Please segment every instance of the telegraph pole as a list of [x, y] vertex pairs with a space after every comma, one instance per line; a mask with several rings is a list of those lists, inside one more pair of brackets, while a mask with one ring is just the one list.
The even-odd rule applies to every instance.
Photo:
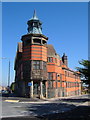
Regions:
[[10, 61], [9, 59], [9, 63], [8, 74], [8, 87], [10, 87]]

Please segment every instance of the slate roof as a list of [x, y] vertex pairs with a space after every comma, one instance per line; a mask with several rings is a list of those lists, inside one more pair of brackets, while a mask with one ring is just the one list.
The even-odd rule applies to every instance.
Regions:
[[47, 55], [48, 57], [52, 57], [55, 56], [56, 52], [53, 46], [54, 45], [48, 44], [47, 45]]
[[54, 45], [48, 44], [47, 45], [47, 57], [54, 57], [60, 59], [62, 59], [60, 57], [56, 52], [53, 46]]

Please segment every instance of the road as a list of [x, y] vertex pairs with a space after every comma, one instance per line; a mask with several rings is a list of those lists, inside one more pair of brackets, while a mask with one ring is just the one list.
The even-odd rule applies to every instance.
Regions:
[[[23, 101], [15, 103], [16, 102], [6, 102], [3, 98], [2, 103], [2, 118], [4, 119], [9, 117], [11, 117], [9, 118], [14, 117], [14, 118], [19, 116], [24, 117], [26, 116], [28, 120], [28, 118], [30, 118], [35, 119], [35, 118], [39, 119], [41, 118], [45, 119], [43, 118], [47, 118], [51, 119], [53, 120], [56, 119], [54, 118], [58, 118], [54, 116], [56, 115], [57, 116], [62, 116], [60, 115], [64, 116], [61, 114], [65, 114], [68, 115], [64, 112], [67, 112], [68, 110], [68, 114], [71, 109], [73, 111], [75, 109], [80, 107], [80, 108], [82, 111], [81, 107], [89, 107], [88, 102], [89, 100], [90, 102], [90, 95], [84, 95], [80, 96], [74, 97], [64, 98], [60, 98], [53, 100], [55, 99], [44, 101], [37, 101], [33, 103], [31, 102], [25, 102], [27, 101], [23, 102]], [[53, 117], [54, 119], [53, 119], [52, 118], [53, 115]]]

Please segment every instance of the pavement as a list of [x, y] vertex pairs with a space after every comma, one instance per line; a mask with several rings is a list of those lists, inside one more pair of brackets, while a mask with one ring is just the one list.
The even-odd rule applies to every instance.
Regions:
[[12, 100], [13, 103], [13, 101], [24, 102], [35, 102], [48, 101], [44, 99], [34, 98], [30, 98], [18, 97], [2, 97], [3, 102], [4, 101], [8, 101]]
[[[82, 98], [83, 95], [78, 95], [80, 96], [76, 96], [62, 97], [54, 98], [48, 99], [42, 98], [44, 99], [35, 98], [31, 98], [17, 97], [2, 97], [2, 100], [8, 102], [16, 102], [29, 103], [40, 103], [38, 102], [42, 103], [40, 102], [46, 103], [44, 102], [48, 103], [46, 102], [59, 101], [57, 100], [62, 101], [63, 99], [63, 101], [67, 100], [66, 101], [68, 100], [69, 102], [71, 98], [71, 100], [75, 100], [81, 98]], [[84, 100], [89, 100], [89, 95], [85, 94], [87, 95], [84, 95]], [[86, 96], [86, 97], [85, 98], [85, 96]]]

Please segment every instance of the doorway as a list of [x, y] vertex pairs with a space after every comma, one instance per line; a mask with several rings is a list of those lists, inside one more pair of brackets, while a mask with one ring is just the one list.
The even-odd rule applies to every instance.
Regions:
[[37, 98], [39, 98], [40, 94], [40, 82], [34, 82], [33, 87], [33, 96]]

